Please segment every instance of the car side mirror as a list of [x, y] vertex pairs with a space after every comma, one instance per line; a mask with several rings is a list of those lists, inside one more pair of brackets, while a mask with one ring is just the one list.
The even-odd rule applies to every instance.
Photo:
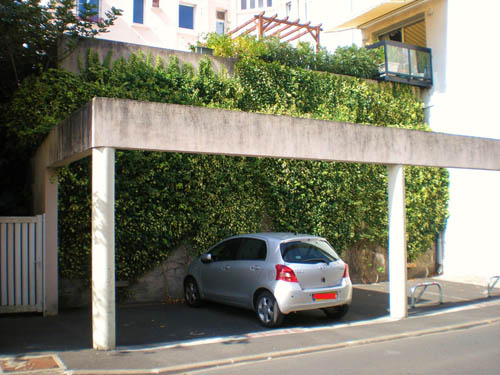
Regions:
[[200, 259], [202, 263], [208, 263], [212, 262], [212, 255], [210, 253], [206, 253], [202, 255], [201, 255]]

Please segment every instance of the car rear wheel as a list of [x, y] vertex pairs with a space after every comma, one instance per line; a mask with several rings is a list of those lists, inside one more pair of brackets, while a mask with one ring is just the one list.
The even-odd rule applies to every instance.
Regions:
[[256, 300], [256, 310], [257, 316], [261, 324], [267, 327], [275, 327], [280, 326], [282, 322], [284, 317], [280, 310], [275, 298], [270, 292], [264, 291], [259, 294]]
[[337, 306], [323, 309], [324, 313], [330, 318], [335, 319], [340, 319], [346, 315], [349, 310], [350, 306], [349, 304], [345, 304], [343, 305]]
[[186, 304], [191, 307], [199, 307], [202, 303], [198, 287], [196, 281], [191, 277], [190, 277], [185, 280], [184, 287], [184, 292]]

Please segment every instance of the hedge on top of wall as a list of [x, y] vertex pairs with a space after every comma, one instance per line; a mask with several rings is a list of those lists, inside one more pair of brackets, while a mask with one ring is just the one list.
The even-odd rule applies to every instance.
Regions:
[[[325, 236], [340, 253], [362, 240], [383, 246], [387, 246], [387, 172], [384, 166], [324, 162], [130, 151], [116, 151], [116, 255], [117, 279], [132, 281], [168, 257], [169, 252], [181, 243], [188, 243], [195, 255], [217, 241], [232, 234], [265, 230], [305, 232]], [[50, 128], [95, 96], [113, 97], [249, 111], [425, 130], [421, 103], [410, 88], [400, 85], [382, 85], [354, 77], [340, 76], [251, 57], [239, 59], [234, 77], [214, 73], [208, 59], [202, 62], [197, 72], [189, 66], [180, 67], [176, 58], [167, 62], [153, 61], [149, 56], [133, 55], [127, 60], [121, 59], [111, 66], [108, 59], [102, 63], [90, 52], [87, 65], [80, 75], [51, 69], [22, 83], [7, 112], [9, 136], [19, 144], [19, 151], [30, 155]], [[70, 279], [90, 279], [90, 179], [89, 160], [85, 159], [59, 169], [59, 259], [61, 276]], [[406, 167], [408, 255], [410, 261], [430, 248], [438, 233], [443, 230], [447, 216], [448, 176], [445, 169]]]

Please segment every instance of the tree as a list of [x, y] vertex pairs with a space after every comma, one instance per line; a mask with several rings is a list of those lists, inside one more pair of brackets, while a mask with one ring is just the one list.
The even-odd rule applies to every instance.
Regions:
[[[105, 17], [100, 20], [92, 1], [86, 1], [80, 4], [78, 11], [76, 11], [75, 0], [51, 0], [45, 5], [41, 4], [40, 0], [0, 0], [0, 102], [6, 102], [24, 78], [47, 68], [56, 66], [59, 58], [64, 58], [76, 45], [79, 39], [83, 37], [93, 37], [100, 33], [106, 32], [120, 14], [121, 10], [113, 8], [105, 13]], [[64, 50], [58, 52], [58, 46], [62, 45], [63, 37], [68, 41], [64, 45]]]
[[106, 12], [104, 18], [100, 20], [94, 6], [95, 0], [80, 0], [78, 12], [74, 0], [49, 0], [42, 4], [40, 0], [0, 0], [0, 166], [3, 176], [9, 176], [0, 180], [0, 215], [24, 215], [30, 212], [30, 181], [28, 177], [30, 154], [7, 131], [8, 113], [14, 93], [24, 79], [34, 74], [38, 74], [57, 65], [59, 59], [66, 57], [82, 38], [94, 37], [99, 33], [105, 32], [122, 12], [114, 7]]

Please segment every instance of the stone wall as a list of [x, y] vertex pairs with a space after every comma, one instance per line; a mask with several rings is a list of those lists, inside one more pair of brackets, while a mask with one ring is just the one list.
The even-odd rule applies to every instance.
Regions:
[[[176, 302], [183, 299], [183, 280], [188, 266], [191, 262], [193, 258], [190, 251], [191, 247], [186, 244], [182, 244], [171, 253], [168, 259], [152, 270], [140, 277], [135, 284], [129, 285], [128, 281], [116, 280], [116, 298], [118, 303], [130, 304], [137, 303], [168, 302]], [[61, 308], [67, 308], [91, 306], [91, 291], [88, 284], [79, 280], [73, 280], [61, 279], [59, 287], [59, 301]]]
[[137, 283], [128, 288], [128, 292], [124, 299], [124, 303], [165, 302], [175, 302], [183, 299], [183, 280], [188, 266], [192, 260], [191, 252], [189, 245], [182, 244], [170, 254], [167, 260], [154, 269], [150, 271], [140, 278]]
[[[349, 271], [352, 282], [356, 284], [367, 284], [388, 281], [388, 257], [387, 250], [379, 246], [361, 242], [347, 251], [342, 257], [345, 262], [349, 264]], [[435, 257], [436, 251], [435, 246], [432, 246], [427, 252], [423, 254], [415, 261], [407, 264], [407, 279], [422, 278], [429, 277], [437, 274], [437, 266]]]
[[349, 272], [352, 282], [358, 284], [375, 283], [388, 280], [388, 265], [387, 250], [375, 245], [363, 243], [359, 243], [341, 255], [343, 259], [349, 266]]
[[[134, 285], [128, 285], [128, 282], [117, 281], [117, 302], [130, 304], [137, 303], [180, 302], [183, 298], [183, 280], [188, 266], [193, 258], [191, 248], [188, 244], [183, 244], [172, 252], [168, 259], [158, 266], [144, 275]], [[342, 258], [349, 264], [349, 271], [351, 279], [354, 284], [366, 284], [388, 281], [388, 262], [387, 251], [382, 247], [364, 243], [359, 243], [351, 249], [343, 254]], [[91, 302], [90, 288], [84, 283], [80, 281], [72, 281], [61, 279], [59, 292], [60, 304], [61, 308], [90, 306]], [[436, 274], [435, 249], [431, 248], [414, 262], [408, 264], [408, 279], [429, 277]]]

